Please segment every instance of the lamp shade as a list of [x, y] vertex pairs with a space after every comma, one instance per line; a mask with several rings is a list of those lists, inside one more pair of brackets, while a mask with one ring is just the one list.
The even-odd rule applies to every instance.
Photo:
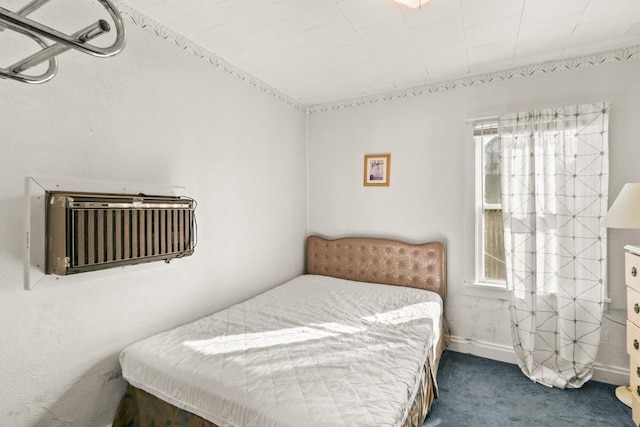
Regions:
[[604, 225], [608, 228], [640, 229], [640, 183], [627, 183], [620, 192], [613, 204], [609, 210], [604, 222]]

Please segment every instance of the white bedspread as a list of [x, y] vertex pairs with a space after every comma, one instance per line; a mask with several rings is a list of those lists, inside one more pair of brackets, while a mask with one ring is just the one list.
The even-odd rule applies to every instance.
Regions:
[[130, 346], [119, 355], [123, 376], [129, 383], [170, 403], [222, 426], [394, 426], [403, 424], [415, 395], [422, 367], [439, 337], [442, 300], [437, 294], [417, 289], [355, 282], [321, 276], [304, 275], [245, 302], [178, 328], [151, 337]]

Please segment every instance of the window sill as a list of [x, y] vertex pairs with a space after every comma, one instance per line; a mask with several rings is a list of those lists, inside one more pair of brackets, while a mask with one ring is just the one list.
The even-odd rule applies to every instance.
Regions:
[[[466, 281], [464, 283], [466, 294], [468, 295], [486, 298], [490, 298], [507, 301], [508, 299], [506, 285], [486, 282]], [[619, 311], [623, 313], [626, 320], [626, 310], [611, 310], [607, 309], [605, 312], [605, 318], [607, 313], [615, 313], [612, 315], [619, 317], [617, 312]], [[605, 298], [603, 303], [611, 303], [613, 299], [609, 298]], [[608, 319], [614, 321], [616, 320], [610, 319]]]
[[506, 290], [506, 285], [493, 283], [481, 282], [469, 281], [465, 281], [464, 284], [467, 295], [475, 296], [480, 297], [497, 299], [506, 301], [508, 297]]

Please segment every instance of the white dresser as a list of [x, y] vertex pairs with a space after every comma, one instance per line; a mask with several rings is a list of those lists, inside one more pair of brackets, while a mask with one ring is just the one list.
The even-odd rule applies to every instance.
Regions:
[[640, 247], [630, 246], [625, 246], [625, 280], [627, 287], [627, 351], [630, 357], [630, 384], [632, 399], [631, 403], [633, 420], [635, 425], [640, 425]]

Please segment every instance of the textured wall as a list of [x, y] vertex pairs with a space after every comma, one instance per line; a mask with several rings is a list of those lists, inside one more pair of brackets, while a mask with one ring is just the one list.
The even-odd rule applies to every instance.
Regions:
[[[331, 112], [313, 114], [310, 119], [309, 164], [310, 185], [309, 231], [329, 236], [360, 235], [391, 236], [417, 242], [439, 240], [447, 243], [449, 288], [446, 310], [454, 336], [497, 349], [507, 349], [511, 344], [507, 306], [504, 300], [484, 297], [462, 283], [474, 279], [474, 146], [466, 119], [535, 108], [604, 101], [613, 103], [610, 118], [610, 203], [625, 182], [640, 181], [640, 170], [637, 166], [640, 146], [636, 123], [640, 113], [640, 63], [633, 61], [478, 86]], [[640, 234], [613, 229], [609, 234], [609, 281], [613, 308], [623, 308], [626, 300], [623, 278], [623, 245], [640, 241]], [[629, 367], [624, 345], [624, 327], [606, 320], [598, 360], [606, 366]], [[391, 186], [387, 188], [362, 187], [363, 154], [391, 153]]]
[[[306, 155], [304, 114], [237, 79], [131, 25], [128, 46], [122, 54], [110, 59], [96, 59], [71, 51], [60, 58], [60, 74], [49, 83], [36, 87], [0, 80], [0, 304], [0, 425], [97, 426], [110, 424], [124, 386], [116, 356], [126, 345], [152, 334], [192, 320], [252, 296], [303, 271], [303, 248], [306, 229]], [[176, 265], [153, 268], [96, 279], [89, 274], [85, 280], [29, 291], [23, 289], [25, 226], [24, 186], [25, 176], [183, 185], [198, 202], [199, 243], [195, 255]]]

